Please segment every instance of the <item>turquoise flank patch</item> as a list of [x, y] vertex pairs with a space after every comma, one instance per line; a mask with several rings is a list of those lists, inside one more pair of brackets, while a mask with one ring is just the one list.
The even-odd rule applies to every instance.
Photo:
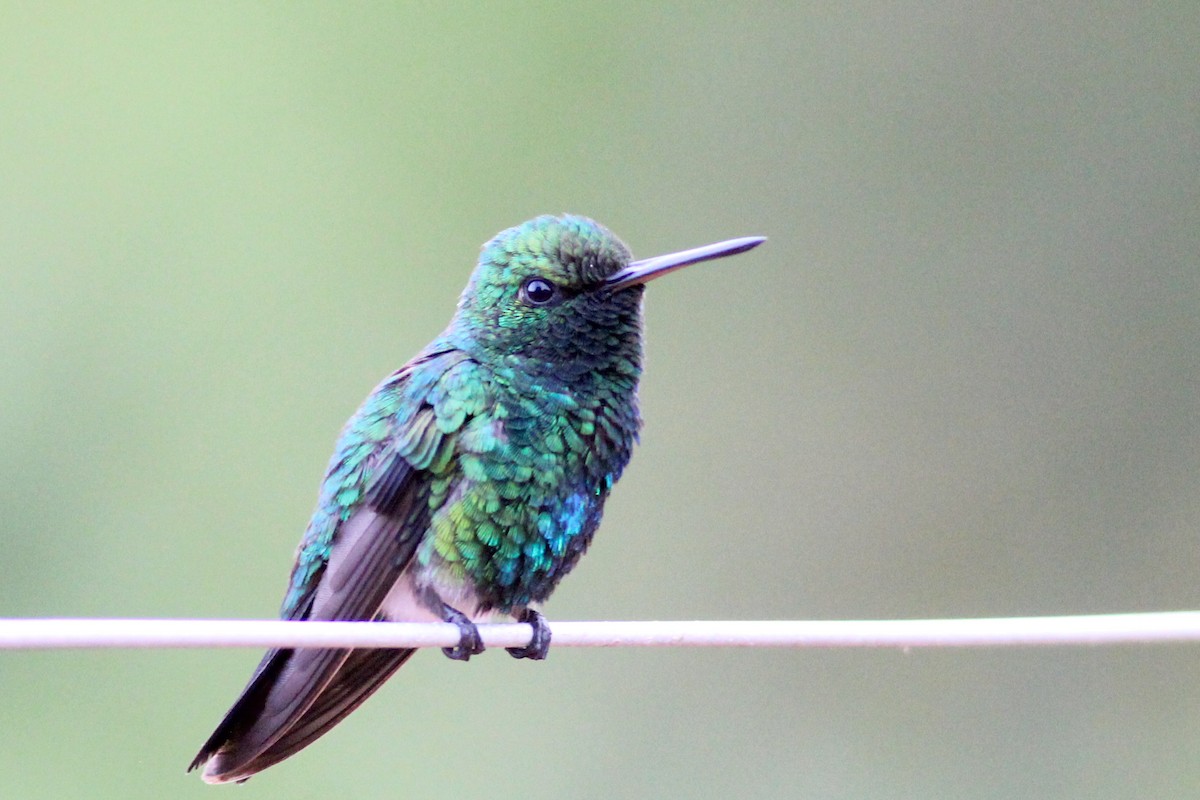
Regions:
[[567, 497], [560, 508], [555, 521], [557, 530], [551, 535], [546, 537], [550, 546], [551, 553], [556, 557], [564, 554], [569, 541], [579, 535], [582, 531], [588, 512], [587, 493], [576, 493]]

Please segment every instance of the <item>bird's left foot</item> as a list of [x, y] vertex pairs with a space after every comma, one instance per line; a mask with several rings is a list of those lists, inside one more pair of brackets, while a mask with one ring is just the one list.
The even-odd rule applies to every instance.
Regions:
[[521, 614], [517, 621], [531, 625], [533, 629], [533, 634], [529, 645], [522, 647], [514, 647], [506, 648], [507, 652], [515, 658], [525, 658], [535, 660], [541, 660], [546, 658], [551, 640], [551, 631], [543, 615], [534, 609], [526, 608]]

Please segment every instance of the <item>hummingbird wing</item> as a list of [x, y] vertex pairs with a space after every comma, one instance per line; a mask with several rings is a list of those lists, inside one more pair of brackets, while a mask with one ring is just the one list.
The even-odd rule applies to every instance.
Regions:
[[[299, 551], [283, 615], [290, 619], [325, 620], [368, 620], [376, 618], [383, 601], [411, 559], [429, 523], [430, 477], [447, 463], [453, 448], [452, 429], [437, 412], [437, 378], [467, 357], [455, 351], [426, 354], [392, 376], [371, 395], [344, 431], [322, 491], [322, 502]], [[287, 757], [315, 739], [362, 703], [412, 654], [413, 650], [273, 649], [266, 654], [245, 689], [192, 762], [190, 770], [207, 761], [203, 777], [210, 782], [239, 781]], [[335, 513], [322, 515], [320, 508], [332, 506]], [[319, 522], [334, 519], [327, 531]]]

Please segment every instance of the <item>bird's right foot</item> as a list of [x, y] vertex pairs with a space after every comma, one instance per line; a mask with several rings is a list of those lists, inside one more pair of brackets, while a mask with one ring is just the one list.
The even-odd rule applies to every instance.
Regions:
[[459, 628], [460, 640], [456, 646], [442, 648], [443, 653], [452, 660], [467, 661], [472, 656], [483, 652], [485, 648], [477, 626], [463, 613], [447, 605], [443, 605], [443, 618], [445, 622], [453, 623]]

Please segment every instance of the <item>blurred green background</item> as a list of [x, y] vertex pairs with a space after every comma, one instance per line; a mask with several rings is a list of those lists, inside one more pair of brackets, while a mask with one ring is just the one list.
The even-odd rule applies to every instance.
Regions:
[[[643, 443], [612, 502], [593, 550], [546, 608], [551, 619], [855, 618], [1103, 612], [1200, 608], [1200, 4], [678, 4], [607, 3], [590, 5], [292, 4], [3, 4], [0, 9], [0, 501], [4, 522], [0, 615], [272, 617], [337, 430], [369, 390], [443, 328], [483, 240], [537, 213], [569, 211], [597, 217], [644, 256], [750, 233], [772, 237], [754, 254], [685, 271], [650, 287]], [[0, 797], [203, 798], [581, 797], [1064, 798], [1186, 797], [1200, 795], [1200, 647], [931, 651], [558, 650], [542, 665], [491, 653], [464, 666], [424, 653], [360, 711], [304, 753], [236, 790], [209, 788], [182, 770], [248, 677], [259, 651], [0, 653]]]

